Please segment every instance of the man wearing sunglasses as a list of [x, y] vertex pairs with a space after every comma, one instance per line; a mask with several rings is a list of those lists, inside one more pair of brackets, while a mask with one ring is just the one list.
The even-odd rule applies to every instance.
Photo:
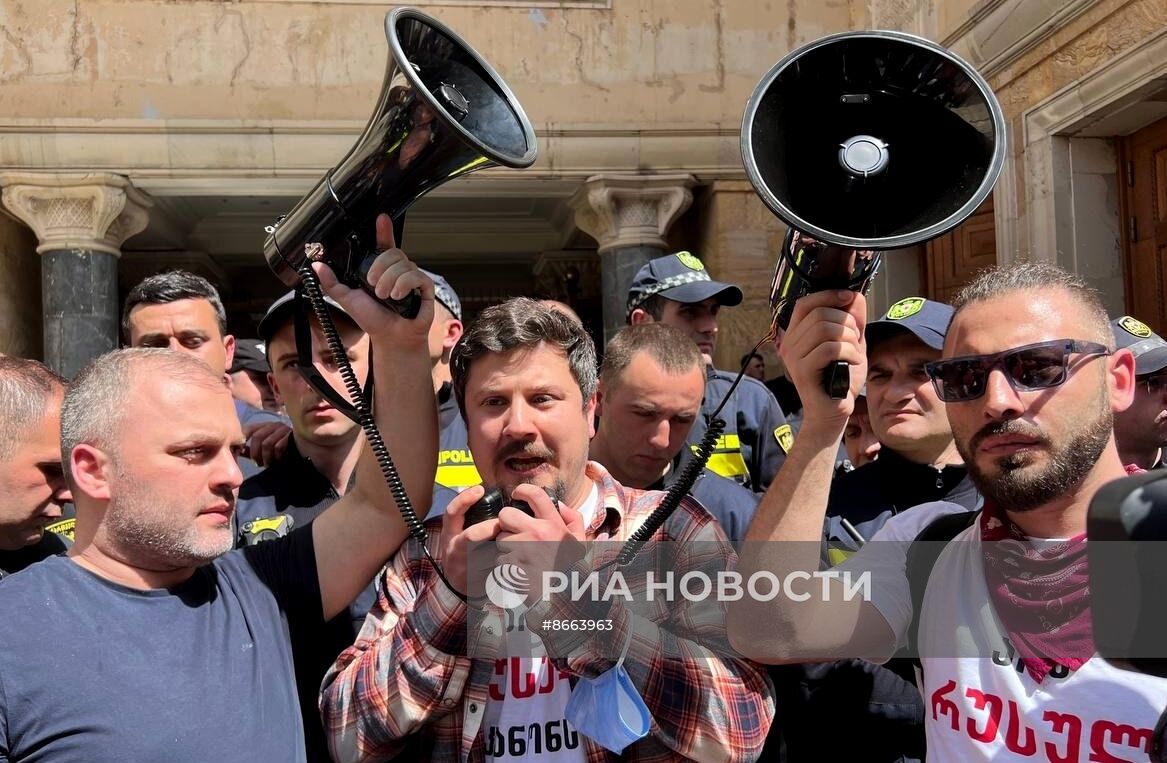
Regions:
[[[816, 585], [805, 600], [783, 595], [765, 601], [747, 596], [727, 604], [731, 642], [744, 656], [770, 663], [862, 657], [881, 664], [909, 642], [918, 645], [928, 761], [992, 761], [1038, 759], [1076, 760], [1145, 759], [1167, 692], [1166, 680], [1121, 671], [1094, 654], [1084, 532], [1089, 501], [1103, 484], [1126, 475], [1113, 435], [1114, 415], [1130, 406], [1135, 386], [1135, 361], [1129, 349], [1112, 350], [1113, 334], [1100, 300], [1080, 279], [1046, 263], [1025, 263], [986, 272], [961, 292], [940, 360], [927, 366], [939, 397], [945, 402], [955, 441], [985, 502], [979, 515], [942, 548], [916, 604], [907, 572], [913, 540], [939, 517], [964, 511], [952, 503], [937, 503], [895, 516], [859, 551], [836, 570], [869, 576], [865, 594], [848, 597], [837, 579], [823, 596]], [[862, 295], [823, 291], [798, 301], [782, 351], [808, 413], [784, 466], [761, 503], [748, 532], [738, 569], [744, 579], [763, 570], [778, 577], [815, 570], [835, 449], [866, 367], [863, 335], [866, 305]], [[851, 395], [834, 401], [820, 389], [821, 368], [838, 359], [853, 365]]]
[[[865, 331], [867, 366], [865, 397], [871, 428], [879, 443], [879, 459], [835, 478], [830, 489], [825, 530], [830, 564], [837, 564], [853, 553], [892, 517], [919, 505], [943, 500], [972, 510], [980, 505], [980, 497], [954, 444], [944, 402], [938, 396], [924, 366], [939, 359], [953, 311], [951, 305], [917, 296], [899, 300], [878, 320], [868, 324]], [[791, 686], [781, 678], [794, 675], [792, 693], [777, 705], [789, 762], [821, 760], [821, 741], [839, 726], [866, 730], [831, 743], [831, 754], [838, 759], [864, 760], [870, 763], [921, 760], [924, 752], [923, 703], [915, 686], [893, 671], [859, 659], [790, 667], [774, 675], [777, 686]], [[854, 410], [843, 437], [855, 424]]]
[[1123, 462], [1144, 469], [1165, 468], [1163, 449], [1167, 444], [1167, 342], [1142, 322], [1130, 316], [1122, 316], [1111, 323], [1117, 347], [1129, 349], [1134, 356], [1136, 365], [1136, 380], [1134, 401], [1128, 409], [1115, 416], [1115, 434], [1118, 449]]

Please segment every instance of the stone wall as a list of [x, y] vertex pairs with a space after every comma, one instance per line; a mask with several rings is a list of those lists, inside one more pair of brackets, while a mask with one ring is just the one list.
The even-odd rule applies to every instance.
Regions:
[[[0, 50], [0, 111], [6, 118], [203, 119], [365, 120], [380, 89], [387, 55], [383, 21], [387, 4], [317, 2], [248, 2], [140, 0], [1, 0], [0, 21], [6, 43]], [[498, 69], [517, 93], [537, 128], [587, 124], [633, 124], [654, 130], [693, 124], [737, 126], [746, 97], [762, 72], [795, 44], [851, 25], [850, 0], [714, 0], [621, 0], [563, 7], [567, 3], [478, 3], [468, 6], [414, 3], [459, 33]]]

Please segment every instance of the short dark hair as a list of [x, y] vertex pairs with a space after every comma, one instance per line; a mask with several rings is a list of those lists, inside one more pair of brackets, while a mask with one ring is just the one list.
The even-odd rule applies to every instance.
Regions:
[[217, 289], [206, 279], [184, 270], [174, 270], [146, 277], [131, 289], [124, 302], [121, 324], [124, 341], [130, 342], [130, 313], [139, 304], [165, 304], [187, 299], [205, 299], [210, 303], [215, 312], [221, 335], [226, 337], [227, 331], [226, 312]]
[[747, 365], [748, 362], [754, 358], [757, 358], [765, 364], [765, 358], [758, 352], [751, 351], [742, 356], [739, 363], [739, 367], [743, 367]]
[[1079, 276], [1049, 262], [1021, 262], [1009, 265], [992, 267], [984, 271], [959, 291], [953, 302], [954, 311], [951, 325], [965, 308], [974, 303], [991, 299], [1016, 291], [1033, 291], [1047, 289], [1059, 289], [1069, 294], [1084, 308], [1089, 325], [1084, 327], [1091, 335], [1071, 338], [1097, 341], [1113, 351], [1115, 344], [1109, 316], [1098, 292]]
[[684, 332], [660, 322], [626, 326], [619, 330], [606, 345], [603, 362], [600, 368], [600, 378], [608, 389], [617, 386], [623, 373], [638, 353], [645, 352], [668, 374], [684, 373], [695, 368], [704, 371], [705, 364], [698, 347]]
[[30, 427], [43, 419], [51, 397], [63, 393], [67, 385], [66, 380], [54, 371], [38, 361], [16, 357], [0, 356], [0, 460], [7, 460], [16, 452]]
[[[656, 321], [661, 321], [663, 317], [665, 307], [669, 299], [659, 294], [654, 294], [644, 299], [635, 309], [642, 309], [647, 313]], [[629, 311], [628, 320], [631, 320], [631, 311]]]
[[584, 327], [563, 313], [527, 297], [518, 297], [482, 310], [452, 349], [450, 365], [453, 389], [462, 415], [466, 417], [465, 394], [467, 382], [473, 362], [484, 355], [505, 353], [517, 348], [529, 348], [544, 343], [557, 347], [564, 352], [585, 404], [594, 395], [598, 381], [595, 345]]

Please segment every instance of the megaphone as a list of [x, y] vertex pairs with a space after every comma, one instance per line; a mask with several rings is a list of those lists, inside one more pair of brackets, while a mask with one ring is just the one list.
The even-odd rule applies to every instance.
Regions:
[[[528, 167], [535, 161], [538, 146], [532, 126], [507, 84], [481, 56], [445, 25], [415, 9], [403, 7], [387, 12], [384, 23], [390, 54], [380, 96], [370, 120], [353, 147], [286, 216], [267, 228], [264, 256], [272, 270], [289, 288], [297, 286], [304, 263], [320, 259], [330, 264], [340, 280], [353, 287], [365, 285], [365, 275], [375, 256], [375, 220], [381, 212], [393, 217], [400, 244], [403, 213], [417, 199], [446, 182], [486, 166]], [[416, 315], [420, 301], [415, 293], [403, 301], [383, 300], [408, 318]]]
[[[784, 57], [761, 79], [746, 106], [741, 133], [741, 151], [749, 180], [762, 200], [789, 228], [775, 271], [771, 292], [772, 330], [785, 329], [797, 298], [824, 289], [868, 290], [881, 262], [881, 251], [911, 246], [944, 234], [969, 216], [990, 195], [1005, 157], [1005, 126], [1001, 109], [989, 85], [974, 68], [943, 47], [913, 35], [888, 30], [840, 33], [813, 41]], [[833, 396], [842, 397], [847, 391], [846, 363], [839, 363], [824, 383]]]

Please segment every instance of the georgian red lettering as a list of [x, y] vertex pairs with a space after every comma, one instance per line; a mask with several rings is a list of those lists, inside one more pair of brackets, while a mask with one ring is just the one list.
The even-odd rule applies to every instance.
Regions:
[[553, 691], [556, 678], [558, 672], [545, 656], [541, 660], [541, 666], [544, 672], [544, 682], [539, 686], [538, 693], [543, 694], [547, 694]]
[[1124, 758], [1111, 754], [1106, 748], [1108, 742], [1149, 752], [1153, 733], [1151, 729], [1141, 728], [1106, 720], [1099, 720], [1092, 725], [1090, 733], [1090, 751], [1089, 760], [1095, 763], [1129, 763], [1134, 758]]
[[946, 697], [956, 689], [956, 681], [950, 679], [946, 684], [932, 693], [931, 698], [931, 707], [933, 719], [938, 721], [941, 714], [949, 716], [952, 730], [959, 730], [959, 711], [956, 705], [952, 700]]
[[1008, 701], [1009, 715], [1006, 737], [1006, 748], [1014, 753], [1026, 756], [1034, 756], [1037, 752], [1037, 746], [1035, 733], [1032, 729], [1025, 725], [1016, 702], [1012, 700]]
[[1080, 756], [1080, 749], [1082, 734], [1082, 721], [1078, 716], [1052, 711], [1044, 711], [1042, 719], [1045, 723], [1049, 721], [1053, 734], [1066, 734], [1066, 749], [1064, 754], [1059, 752], [1055, 743], [1050, 741], [1044, 743], [1045, 753], [1050, 763], [1078, 763]]
[[977, 710], [989, 709], [989, 714], [983, 730], [978, 730], [976, 719], [969, 717], [966, 722], [967, 730], [970, 737], [977, 741], [985, 743], [991, 742], [996, 738], [1001, 719], [1003, 708], [1003, 703], [1001, 698], [995, 695], [985, 693], [977, 689], [969, 688], [966, 692], [966, 696], [973, 700], [974, 705]]
[[505, 694], [502, 689], [505, 682], [507, 659], [505, 658], [495, 659], [494, 674], [500, 680], [491, 680], [489, 687], [489, 694], [491, 699], [501, 701], [505, 699]]
[[510, 662], [510, 674], [509, 678], [510, 696], [516, 698], [529, 698], [535, 694], [537, 680], [534, 673], [523, 669], [521, 657], [511, 657]]

